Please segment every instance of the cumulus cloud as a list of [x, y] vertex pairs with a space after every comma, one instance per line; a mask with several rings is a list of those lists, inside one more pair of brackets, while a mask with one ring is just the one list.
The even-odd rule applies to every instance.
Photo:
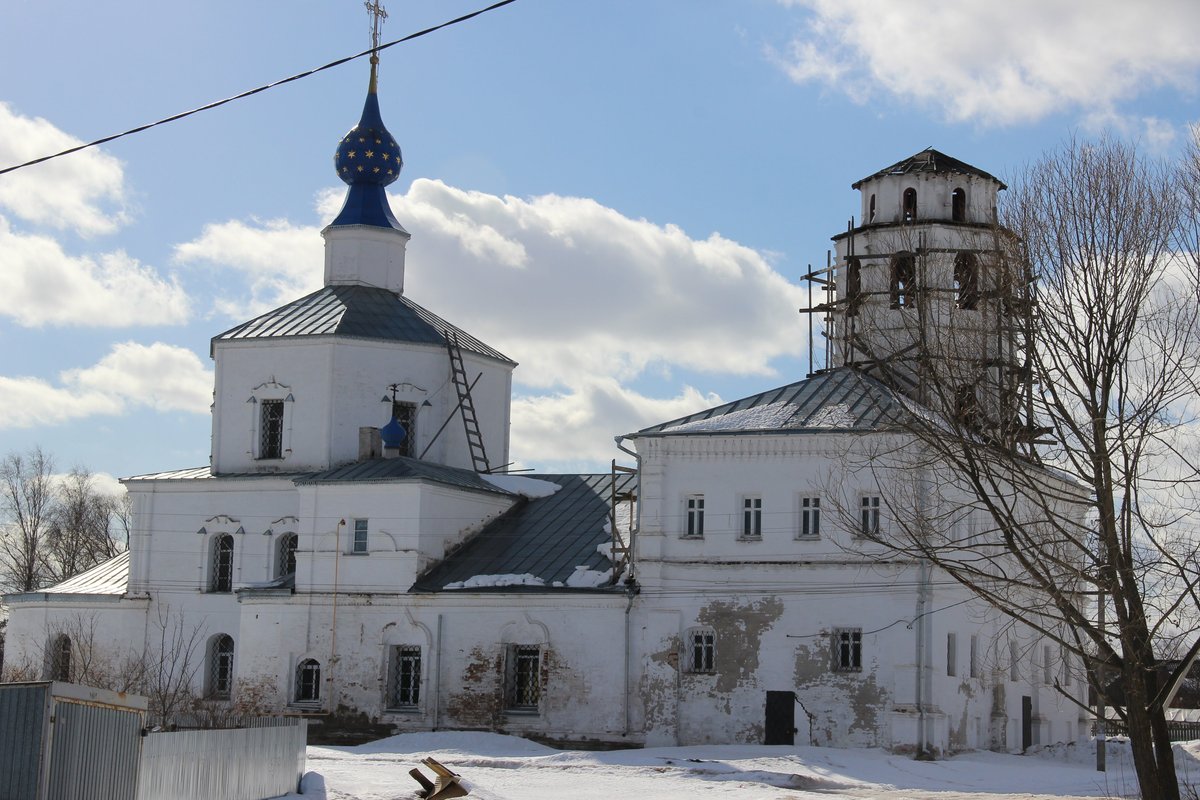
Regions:
[[[121, 162], [96, 147], [8, 174], [0, 181], [0, 207], [23, 221], [87, 235], [110, 233], [126, 221], [124, 174]], [[60, 130], [47, 120], [20, 115], [8, 104], [0, 102], [0, 166], [10, 166], [81, 144], [80, 140]]]
[[[630, 385], [643, 375], [669, 376], [676, 369], [719, 375], [774, 375], [773, 360], [800, 354], [807, 346], [797, 308], [806, 302], [801, 290], [777, 272], [762, 254], [716, 233], [696, 239], [676, 226], [629, 218], [590, 199], [549, 195], [527, 199], [466, 191], [421, 178], [404, 195], [391, 198], [395, 214], [413, 234], [408, 250], [405, 294], [518, 361], [512, 431], [514, 455], [525, 460], [611, 458], [612, 435], [689, 413], [719, 401], [688, 386], [676, 388], [674, 398], [652, 398], [633, 390]], [[248, 272], [263, 290], [257, 297], [281, 303], [320, 283], [323, 247], [316, 226], [302, 227], [281, 221], [245, 223], [236, 221], [209, 226], [201, 237], [178, 247], [179, 258]], [[328, 220], [336, 213], [342, 193], [326, 192], [318, 199], [319, 214]]]
[[1166, 86], [1194, 89], [1200, 69], [1200, 49], [1195, 46], [1195, 31], [1200, 29], [1200, 5], [1191, 0], [1147, 0], [1138, 4], [1111, 0], [1083, 4], [1073, 0], [930, 0], [916, 12], [912, 6], [860, 0], [779, 0], [783, 4], [805, 10], [803, 30], [782, 50], [768, 53], [794, 81], [823, 83], [861, 103], [880, 91], [906, 101], [918, 101], [940, 109], [949, 120], [1004, 124], [1036, 120], [1058, 110], [1111, 110], [1145, 90]]
[[160, 411], [208, 412], [212, 397], [213, 375], [192, 351], [161, 343], [146, 345], [127, 342], [115, 345], [100, 361], [89, 367], [62, 371], [57, 384], [35, 377], [0, 377], [0, 429], [54, 425], [93, 415], [117, 415], [130, 408], [145, 407]]
[[159, 324], [181, 324], [189, 317], [189, 301], [183, 289], [174, 278], [164, 279], [155, 271], [120, 251], [91, 256], [70, 256], [55, 238], [14, 231], [4, 218], [0, 216], [0, 250], [3, 254], [3, 268], [0, 272], [0, 315], [7, 316], [24, 326], [61, 325], [108, 327]]

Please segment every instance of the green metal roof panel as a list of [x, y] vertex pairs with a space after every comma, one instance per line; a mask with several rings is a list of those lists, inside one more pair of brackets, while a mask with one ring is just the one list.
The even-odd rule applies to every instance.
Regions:
[[449, 335], [453, 334], [462, 350], [516, 365], [511, 359], [405, 297], [382, 288], [356, 285], [335, 285], [326, 287], [228, 330], [213, 338], [213, 347], [218, 341], [311, 336], [338, 336], [445, 346]]
[[[566, 586], [554, 587], [555, 582], [564, 584], [580, 565], [594, 571], [610, 570], [613, 564], [596, 548], [612, 541], [608, 527], [612, 481], [611, 474], [579, 475], [534, 475], [522, 476], [559, 484], [562, 488], [552, 495], [523, 501], [487, 526], [460, 548], [419, 578], [410, 592], [452, 591], [445, 586], [483, 575], [532, 575], [544, 582], [544, 587], [514, 586], [495, 587], [485, 591], [521, 592], [538, 591], [580, 591]], [[618, 473], [616, 488], [618, 494], [634, 491], [637, 476]], [[484, 591], [480, 589], [464, 589], [458, 591]]]
[[487, 481], [474, 471], [406, 457], [396, 457], [365, 460], [324, 471], [296, 477], [295, 483], [299, 485], [329, 483], [378, 482], [394, 482], [410, 480], [426, 480], [453, 487], [499, 494], [511, 494]]

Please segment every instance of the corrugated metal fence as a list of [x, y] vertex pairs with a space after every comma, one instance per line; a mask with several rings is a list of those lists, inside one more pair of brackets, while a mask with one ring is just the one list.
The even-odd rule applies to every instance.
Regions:
[[286, 719], [267, 723], [265, 727], [224, 730], [205, 730], [150, 733], [143, 741], [140, 778], [138, 784], [137, 800], [213, 800], [260, 800], [296, 791], [305, 766], [306, 722], [298, 719]]

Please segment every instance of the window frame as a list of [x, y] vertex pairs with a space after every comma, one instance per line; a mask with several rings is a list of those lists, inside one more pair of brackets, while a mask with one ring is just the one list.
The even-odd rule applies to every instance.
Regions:
[[231, 700], [234, 682], [235, 642], [229, 634], [220, 633], [211, 638], [208, 649], [205, 694], [206, 699], [221, 700]]
[[[259, 400], [259, 439], [258, 460], [282, 460], [284, 456], [284, 438], [286, 407], [286, 400], [272, 398]], [[273, 412], [268, 414], [269, 409]]]
[[854, 628], [842, 627], [833, 629], [832, 636], [832, 671], [845, 673], [862, 672], [862, 628]]
[[685, 495], [684, 501], [685, 525], [681, 538], [704, 539], [705, 505], [705, 496], [702, 492]]
[[742, 530], [739, 538], [745, 540], [758, 541], [762, 539], [762, 495], [743, 495], [742, 500], [743, 511]]
[[390, 710], [405, 711], [419, 710], [421, 698], [423, 659], [423, 650], [420, 645], [400, 644], [390, 646], [388, 653], [388, 671], [386, 688], [385, 707]]
[[[209, 546], [209, 577], [207, 585], [207, 593], [214, 594], [227, 594], [232, 593], [234, 580], [235, 541], [233, 535], [228, 533], [220, 533], [213, 537]], [[223, 546], [227, 542], [227, 549]]]
[[369, 518], [354, 518], [349, 553], [353, 555], [367, 555], [369, 552]]
[[275, 579], [283, 578], [289, 575], [294, 575], [296, 571], [296, 553], [298, 549], [298, 534], [294, 532], [287, 532], [280, 535], [275, 544], [275, 564], [274, 575]]
[[70, 636], [64, 633], [60, 633], [52, 638], [50, 649], [50, 657], [48, 667], [48, 679], [52, 681], [71, 682], [73, 654], [73, 644]]
[[956, 632], [947, 632], [947, 639], [946, 664], [946, 674], [950, 677], [957, 677], [958, 673], [958, 665], [957, 636]]
[[709, 626], [697, 626], [688, 629], [686, 639], [686, 651], [685, 656], [686, 672], [697, 674], [712, 674], [716, 672], [716, 664], [715, 653], [716, 649], [715, 630]]
[[901, 214], [903, 222], [909, 223], [914, 222], [918, 219], [918, 194], [915, 187], [907, 187], [902, 191], [901, 206]]
[[542, 645], [510, 644], [507, 649], [504, 694], [506, 713], [525, 714], [539, 714], [542, 695], [541, 675], [542, 659]]
[[890, 308], [900, 310], [913, 309], [917, 304], [919, 290], [917, 272], [917, 263], [915, 254], [908, 251], [903, 251], [893, 255], [890, 261], [890, 291], [891, 297]]
[[820, 538], [821, 509], [819, 495], [813, 496], [801, 496], [799, 500], [800, 524], [797, 529], [796, 538], [800, 540], [816, 540]]
[[860, 524], [857, 530], [857, 537], [868, 539], [879, 535], [882, 529], [881, 522], [881, 497], [877, 495], [865, 495], [860, 495]]
[[299, 660], [296, 665], [294, 678], [295, 680], [292, 695], [292, 704], [299, 706], [315, 706], [321, 703], [322, 666], [319, 660], [310, 657], [306, 657]]
[[979, 678], [978, 646], [978, 635], [971, 635], [969, 645], [969, 678]]
[[953, 222], [966, 222], [967, 199], [965, 190], [961, 187], [955, 187], [952, 192], [951, 197], [951, 218]]

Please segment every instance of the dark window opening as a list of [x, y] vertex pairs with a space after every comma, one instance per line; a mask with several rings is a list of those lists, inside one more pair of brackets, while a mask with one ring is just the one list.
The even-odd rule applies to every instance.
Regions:
[[263, 400], [261, 404], [260, 459], [277, 459], [282, 458], [284, 400]]
[[861, 275], [861, 261], [857, 258], [850, 258], [847, 264], [846, 282], [847, 316], [856, 316], [862, 304], [863, 298]]
[[704, 499], [703, 495], [695, 495], [687, 498], [686, 506], [687, 514], [687, 527], [686, 536], [691, 537], [703, 537], [704, 533]]
[[861, 629], [842, 629], [834, 631], [834, 671], [862, 671], [862, 634]]
[[388, 687], [388, 706], [392, 708], [414, 707], [419, 705], [421, 677], [421, 648], [417, 646], [396, 646], [391, 648], [390, 677]]
[[540, 646], [529, 646], [515, 645], [510, 648], [506, 690], [507, 709], [517, 711], [537, 711], [540, 700]]
[[956, 222], [964, 222], [966, 219], [966, 199], [964, 190], [960, 188], [955, 188], [952, 194], [952, 220]]
[[230, 636], [222, 634], [213, 639], [209, 655], [208, 695], [211, 699], [229, 699], [232, 691], [233, 677], [234, 642]]
[[209, 586], [210, 592], [219, 593], [227, 593], [232, 591], [234, 539], [230, 534], [223, 534], [215, 538], [212, 545], [211, 568]]
[[418, 405], [413, 403], [393, 401], [392, 415], [404, 429], [406, 435], [399, 445], [399, 455], [409, 457], [416, 457], [416, 428]]
[[900, 253], [893, 257], [891, 265], [891, 308], [895, 309], [906, 308], [912, 308], [916, 303], [917, 290], [916, 279], [916, 263], [914, 255], [910, 253]]
[[54, 640], [51, 651], [50, 680], [67, 682], [71, 680], [72, 645], [69, 635], [60, 635]]
[[296, 554], [298, 543], [298, 534], [290, 533], [281, 537], [277, 544], [276, 578], [296, 573]]
[[969, 253], [960, 253], [956, 258], [954, 268], [954, 279], [956, 294], [956, 304], [959, 309], [968, 310], [977, 310], [979, 298], [978, 279], [978, 262], [974, 255]]
[[868, 222], [874, 222], [876, 215], [876, 198], [875, 194], [871, 194], [869, 198], [869, 209]]
[[910, 222], [917, 220], [917, 191], [913, 188], [904, 189], [903, 198], [903, 221]]
[[321, 668], [319, 662], [314, 659], [304, 659], [297, 666], [294, 698], [296, 703], [314, 703], [320, 701]]
[[715, 668], [715, 632], [709, 628], [696, 629], [691, 632], [690, 672], [713, 672]]
[[744, 497], [743, 529], [742, 534], [743, 538], [761, 538], [762, 532], [762, 499], [758, 497]]

